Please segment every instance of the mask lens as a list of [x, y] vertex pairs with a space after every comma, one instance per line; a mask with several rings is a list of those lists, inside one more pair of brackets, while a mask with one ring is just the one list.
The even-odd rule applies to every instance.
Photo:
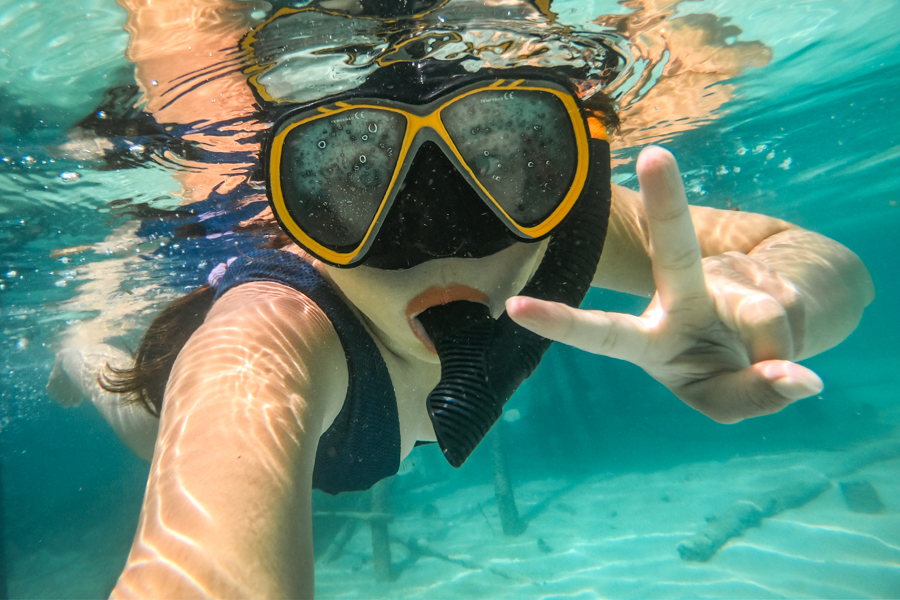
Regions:
[[516, 224], [526, 227], [535, 226], [551, 215], [565, 197], [575, 178], [577, 162], [577, 147], [571, 118], [561, 100], [551, 93], [534, 90], [486, 90], [463, 97], [441, 111], [441, 120], [463, 159], [480, 183]]
[[295, 126], [284, 136], [280, 167], [282, 194], [287, 211], [303, 231], [318, 243], [333, 250], [345, 250], [360, 245], [371, 226], [385, 197], [397, 163], [406, 127], [406, 118], [401, 114], [385, 110], [353, 108], [338, 113], [307, 121]]

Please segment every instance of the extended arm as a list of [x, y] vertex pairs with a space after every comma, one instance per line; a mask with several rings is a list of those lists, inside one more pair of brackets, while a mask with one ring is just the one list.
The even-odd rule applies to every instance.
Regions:
[[594, 284], [625, 291], [655, 296], [641, 317], [596, 311], [585, 311], [523, 297], [512, 298], [506, 305], [512, 319], [544, 336], [639, 365], [689, 405], [725, 424], [776, 411], [796, 400], [819, 392], [823, 384], [812, 371], [792, 362], [834, 346], [853, 330], [874, 294], [869, 273], [854, 254], [836, 242], [778, 220], [756, 215], [708, 209], [689, 209], [674, 158], [659, 147], [643, 151], [637, 165], [642, 201], [628, 191], [617, 190], [608, 241]]
[[334, 415], [346, 392], [347, 372], [343, 351], [334, 331], [324, 314], [299, 293], [274, 283], [248, 283], [231, 290], [218, 301], [178, 357], [167, 386], [158, 441], [137, 534], [124, 571], [112, 597], [189, 597], [310, 598], [313, 591], [313, 562], [311, 526], [311, 485], [316, 446], [326, 420]]

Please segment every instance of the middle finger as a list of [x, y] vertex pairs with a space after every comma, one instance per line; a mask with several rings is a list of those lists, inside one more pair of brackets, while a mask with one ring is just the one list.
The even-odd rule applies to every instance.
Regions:
[[650, 251], [654, 280], [658, 290], [662, 307], [667, 310], [678, 303], [699, 298], [708, 298], [704, 278], [701, 255], [682, 182], [675, 159], [669, 152], [659, 147], [650, 147], [642, 151], [637, 164], [637, 171], [648, 222], [650, 237]]

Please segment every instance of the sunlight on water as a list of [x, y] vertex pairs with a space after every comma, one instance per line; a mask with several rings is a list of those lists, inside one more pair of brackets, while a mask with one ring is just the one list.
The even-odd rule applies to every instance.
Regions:
[[[368, 494], [314, 495], [317, 593], [322, 598], [895, 597], [900, 593], [900, 453], [895, 452], [898, 409], [897, 233], [900, 229], [900, 109], [900, 40], [895, 31], [900, 2], [699, 0], [653, 9], [660, 2], [556, 0], [550, 4], [554, 26], [530, 3], [530, 21], [505, 23], [494, 5], [472, 16], [472, 40], [488, 44], [478, 31], [479, 19], [537, 39], [522, 46], [573, 52], [567, 27], [589, 36], [609, 34], [627, 67], [611, 84], [625, 124], [615, 140], [613, 181], [635, 188], [634, 158], [647, 143], [664, 143], [678, 157], [691, 203], [770, 214], [831, 236], [860, 254], [875, 279], [878, 297], [855, 334], [838, 348], [804, 362], [825, 379], [825, 392], [772, 416], [724, 428], [684, 407], [637, 368], [556, 346], [513, 400], [515, 415], [501, 421], [505, 451], [526, 533], [504, 536], [494, 489], [491, 444], [482, 444], [462, 470], [451, 470], [434, 447], [419, 448], [390, 486], [392, 581], [376, 581], [370, 521], [354, 518], [369, 509]], [[277, 90], [279, 68], [295, 78], [289, 63], [265, 62], [286, 49], [284, 38], [259, 35], [253, 58], [247, 49], [210, 47], [208, 69], [171, 82], [139, 74], [168, 93], [146, 95], [136, 84], [134, 65], [126, 60], [126, 13], [112, 0], [55, 3], [0, 0], [0, 426], [6, 570], [10, 598], [96, 597], [108, 594], [121, 571], [134, 535], [149, 467], [122, 445], [90, 404], [64, 410], [45, 391], [56, 353], [66, 340], [103, 338], [132, 351], [148, 322], [165, 304], [203, 283], [213, 266], [258, 245], [255, 226], [270, 221], [252, 139], [263, 124], [249, 110], [232, 112], [202, 96], [207, 118], [159, 128], [141, 109], [151, 101], [166, 115], [184, 114], [204, 77], [222, 85], [221, 94], [250, 95], [250, 87], [227, 79], [251, 63], [268, 69], [257, 85]], [[359, 26], [357, 45], [328, 57], [297, 49], [290, 61], [311, 61], [332, 92], [355, 86], [382, 47], [373, 32]], [[678, 545], [698, 534], [712, 537], [733, 516], [732, 533], [705, 562], [681, 558]], [[586, 304], [608, 310], [641, 311], [644, 301], [595, 289]], [[871, 484], [873, 512], [860, 511], [847, 491], [855, 481]], [[767, 506], [774, 493], [797, 488], [811, 496], [797, 506]], [[342, 17], [306, 33], [329, 38]], [[304, 73], [317, 96], [325, 85]], [[510, 58], [498, 49], [484, 61]]]

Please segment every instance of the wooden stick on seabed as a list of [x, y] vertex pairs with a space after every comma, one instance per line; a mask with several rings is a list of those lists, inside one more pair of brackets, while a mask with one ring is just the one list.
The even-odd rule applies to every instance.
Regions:
[[763, 519], [771, 517], [785, 510], [802, 506], [818, 496], [831, 485], [830, 478], [846, 476], [872, 463], [900, 457], [900, 440], [881, 440], [848, 452], [830, 453], [808, 463], [815, 468], [801, 467], [784, 472], [785, 481], [780, 485], [736, 502], [721, 514], [712, 519], [695, 535], [679, 543], [678, 552], [683, 560], [708, 561], [730, 539], [741, 535], [746, 529], [759, 525]]
[[731, 538], [741, 535], [746, 529], [759, 525], [762, 519], [771, 517], [787, 509], [798, 507], [815, 498], [830, 485], [829, 479], [819, 472], [804, 468], [796, 470], [785, 484], [763, 492], [748, 499], [740, 500], [733, 504], [721, 514], [710, 520], [701, 531], [678, 545], [678, 551], [682, 559], [694, 561], [707, 561]]
[[525, 575], [515, 573], [511, 573], [489, 566], [486, 567], [476, 561], [463, 558], [453, 557], [447, 555], [436, 550], [430, 546], [424, 541], [411, 538], [407, 541], [397, 539], [393, 540], [406, 546], [413, 557], [425, 556], [434, 558], [457, 565], [470, 570], [477, 571], [485, 571], [511, 581], [515, 581], [533, 584], [537, 584], [537, 581]]

